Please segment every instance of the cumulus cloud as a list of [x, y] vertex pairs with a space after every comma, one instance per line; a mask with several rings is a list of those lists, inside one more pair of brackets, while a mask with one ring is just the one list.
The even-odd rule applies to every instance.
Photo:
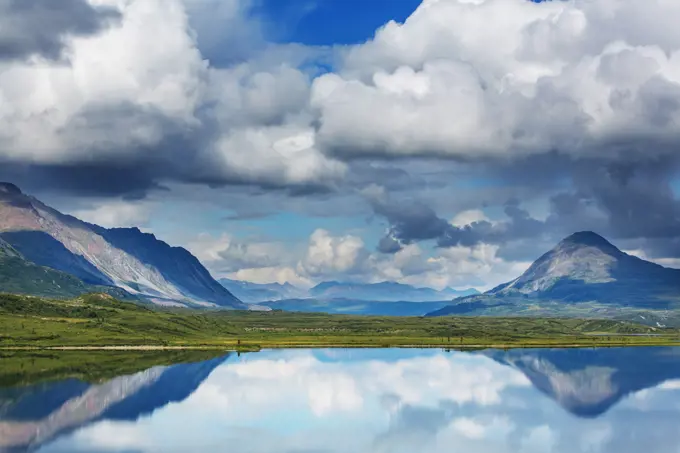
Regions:
[[358, 237], [349, 235], [340, 237], [334, 237], [326, 230], [320, 229], [313, 232], [311, 236], [307, 253], [300, 266], [311, 275], [322, 275], [332, 273], [352, 273], [352, 271], [356, 271], [362, 260], [362, 256], [365, 252], [363, 241]]
[[203, 233], [194, 240], [189, 242], [188, 247], [202, 262], [209, 266], [217, 273], [224, 274], [252, 268], [263, 268], [272, 267], [284, 263], [284, 257], [287, 252], [282, 244], [274, 242], [246, 241], [240, 240], [226, 233], [218, 237]]
[[[316, 238], [310, 254], [296, 253], [293, 258], [258, 251], [259, 246], [232, 245], [211, 262], [223, 273], [238, 273], [262, 280], [292, 278], [305, 282], [334, 275], [371, 279], [392, 275], [403, 280], [441, 281], [450, 259], [441, 248], [484, 254], [492, 269], [511, 269], [511, 261], [523, 262], [572, 231], [592, 229], [661, 261], [679, 257], [680, 202], [673, 186], [680, 171], [680, 34], [672, 19], [680, 14], [680, 5], [665, 0], [633, 1], [425, 0], [404, 23], [389, 22], [365, 43], [335, 49], [270, 43], [254, 10], [257, 2], [242, 0], [70, 0], [61, 2], [0, 0], [0, 178], [26, 186], [111, 198], [139, 199], [178, 182], [217, 188], [241, 186], [302, 197], [311, 207], [310, 194], [328, 194], [327, 205], [361, 195], [387, 230], [375, 254], [364, 239]], [[538, 199], [547, 205], [545, 217], [531, 215], [526, 199], [513, 193]], [[497, 187], [480, 187], [476, 178], [495, 181]], [[366, 207], [342, 207], [362, 217]], [[496, 209], [495, 215], [478, 211], [482, 205]], [[109, 221], [103, 212], [86, 214]], [[435, 251], [425, 250], [423, 243], [435, 244]]]
[[352, 156], [367, 154], [394, 156], [429, 154], [467, 160], [491, 158], [513, 158], [556, 151], [576, 158], [605, 157], [618, 160], [628, 154], [641, 156], [673, 154], [673, 147], [664, 146], [678, 141], [676, 100], [680, 78], [675, 52], [680, 49], [680, 36], [669, 28], [662, 33], [641, 26], [643, 20], [654, 20], [678, 12], [678, 6], [657, 0], [642, 8], [634, 2], [595, 2], [585, 1], [533, 3], [521, 0], [493, 0], [477, 1], [439, 0], [424, 2], [404, 24], [388, 23], [370, 43], [347, 50], [341, 72], [320, 77], [314, 81], [312, 102], [321, 112], [320, 140], [335, 153]]
[[351, 235], [334, 235], [324, 229], [318, 229], [311, 234], [305, 248], [276, 241], [244, 240], [225, 234], [218, 237], [203, 234], [188, 243], [188, 247], [216, 276], [261, 283], [289, 283], [301, 287], [310, 287], [323, 281], [335, 280], [371, 283], [394, 281], [419, 287], [430, 287], [441, 289], [447, 287], [464, 288], [472, 286], [482, 289], [489, 289], [514, 278], [528, 267], [531, 262], [505, 260], [499, 253], [499, 246], [484, 244], [469, 247], [459, 246], [428, 251], [417, 244], [402, 246], [395, 253], [389, 254], [370, 251], [361, 238]]
[[[127, 193], [131, 190], [144, 192], [159, 186], [164, 181], [194, 182], [211, 185], [246, 184], [275, 188], [308, 187], [317, 191], [343, 176], [344, 165], [326, 157], [317, 149], [308, 107], [309, 77], [289, 64], [260, 60], [244, 61], [234, 56], [226, 66], [213, 66], [198, 47], [217, 24], [206, 24], [207, 4], [189, 1], [127, 1], [101, 0], [98, 4], [107, 11], [115, 5], [121, 18], [115, 25], [84, 36], [72, 36], [65, 45], [69, 56], [68, 65], [48, 60], [0, 62], [0, 98], [4, 107], [0, 110], [0, 159], [3, 163], [2, 178], [36, 180], [30, 172], [20, 171], [28, 166], [47, 176], [43, 179], [59, 187], [58, 181], [68, 175], [75, 179], [68, 188], [84, 192], [91, 188], [94, 174], [104, 174], [110, 183], [105, 193]], [[207, 2], [215, 5], [218, 17], [229, 17], [234, 24], [247, 13], [237, 2]], [[206, 26], [196, 35], [190, 24]], [[50, 8], [62, 12], [61, 3]]]

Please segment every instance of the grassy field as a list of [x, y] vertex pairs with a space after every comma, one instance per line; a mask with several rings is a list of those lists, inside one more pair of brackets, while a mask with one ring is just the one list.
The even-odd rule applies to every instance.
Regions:
[[362, 347], [405, 346], [467, 347], [665, 345], [680, 342], [680, 331], [672, 329], [655, 329], [634, 323], [605, 320], [554, 319], [546, 318], [444, 317], [436, 318], [408, 317], [380, 317], [274, 312], [160, 310], [118, 301], [107, 295], [87, 295], [69, 301], [44, 299], [22, 296], [0, 295], [0, 349], [29, 348], [126, 346], [185, 347], [226, 349], [275, 347], [336, 346]]

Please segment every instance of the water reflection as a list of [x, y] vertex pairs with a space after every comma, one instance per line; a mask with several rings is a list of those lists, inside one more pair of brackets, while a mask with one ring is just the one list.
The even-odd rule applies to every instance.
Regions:
[[592, 350], [518, 350], [469, 353], [428, 350], [308, 350], [268, 351], [196, 363], [154, 368], [94, 385], [71, 380], [29, 387], [0, 390], [0, 452], [39, 451], [43, 453], [82, 452], [309, 452], [485, 452], [603, 452], [677, 452], [680, 439], [680, 348], [631, 348]]

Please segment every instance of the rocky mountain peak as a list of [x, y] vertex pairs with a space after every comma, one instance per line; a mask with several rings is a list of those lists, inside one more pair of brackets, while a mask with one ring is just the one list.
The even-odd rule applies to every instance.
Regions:
[[524, 274], [514, 281], [497, 289], [499, 293], [518, 292], [526, 294], [549, 290], [559, 281], [564, 279], [581, 281], [585, 283], [606, 283], [615, 280], [612, 270], [620, 259], [628, 256], [601, 236], [593, 232], [585, 231], [575, 233], [562, 240], [558, 245], [535, 261], [532, 265]]
[[13, 195], [22, 195], [22, 192], [19, 187], [11, 183], [5, 182], [0, 182], [0, 193], [4, 194]]
[[618, 253], [622, 253], [619, 249], [612, 244], [603, 237], [598, 234], [591, 231], [581, 231], [573, 234], [562, 240], [555, 249], [593, 247], [605, 251]]

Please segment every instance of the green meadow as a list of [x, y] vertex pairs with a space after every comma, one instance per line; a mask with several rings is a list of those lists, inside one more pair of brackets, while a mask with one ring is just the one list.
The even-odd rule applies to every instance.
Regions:
[[0, 295], [0, 349], [51, 348], [210, 348], [226, 350], [244, 350], [275, 347], [413, 347], [420, 346], [454, 348], [481, 347], [555, 346], [573, 347], [584, 346], [662, 345], [675, 344], [680, 340], [680, 331], [673, 329], [660, 329], [624, 321], [513, 317], [392, 317], [356, 316], [279, 312], [167, 310], [120, 301], [106, 294], [92, 294], [69, 300], [55, 300], [24, 296]]

